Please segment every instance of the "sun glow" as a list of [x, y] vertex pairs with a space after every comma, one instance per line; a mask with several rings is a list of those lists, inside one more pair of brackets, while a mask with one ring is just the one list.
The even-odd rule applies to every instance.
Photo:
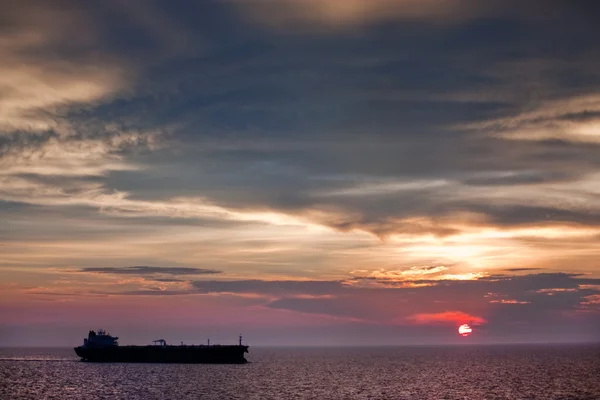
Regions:
[[472, 328], [467, 324], [463, 324], [458, 328], [458, 332], [460, 335], [465, 337], [470, 335], [472, 332]]

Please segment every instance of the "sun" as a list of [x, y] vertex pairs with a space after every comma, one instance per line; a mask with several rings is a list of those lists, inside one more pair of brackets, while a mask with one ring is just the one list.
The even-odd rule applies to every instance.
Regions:
[[460, 335], [465, 337], [470, 335], [472, 332], [473, 331], [469, 324], [463, 324], [458, 328], [458, 332]]

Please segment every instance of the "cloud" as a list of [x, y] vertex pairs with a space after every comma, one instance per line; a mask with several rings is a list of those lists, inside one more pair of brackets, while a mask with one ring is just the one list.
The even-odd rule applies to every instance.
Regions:
[[113, 171], [129, 171], [142, 168], [126, 160], [122, 152], [130, 147], [145, 148], [156, 148], [157, 134], [116, 133], [93, 139], [60, 139], [53, 137], [41, 143], [32, 144], [22, 143], [11, 145], [4, 151], [0, 158], [0, 175], [14, 175], [73, 176], [103, 176]]
[[[590, 306], [589, 297], [597, 294], [597, 290], [588, 286], [600, 284], [600, 280], [575, 274], [553, 273], [540, 273], [519, 276], [507, 275], [494, 275], [466, 281], [448, 280], [414, 280], [415, 285], [405, 286], [400, 285], [362, 286], [349, 285], [344, 281], [270, 281], [256, 280], [234, 281], [194, 281], [192, 293], [233, 295], [238, 294], [251, 294], [265, 299], [265, 306], [270, 308], [285, 309], [297, 312], [322, 314], [364, 321], [390, 324], [406, 322], [418, 324], [453, 322], [482, 324], [488, 322], [498, 324], [504, 321], [511, 323], [529, 315], [550, 324], [557, 312], [575, 313], [584, 306]], [[520, 310], [505, 308], [515, 306], [528, 307]], [[389, 279], [378, 279], [384, 284], [389, 283]], [[553, 296], [547, 296], [550, 289]], [[549, 297], [559, 296], [550, 301]]]
[[[134, 199], [126, 192], [109, 191], [100, 181], [68, 181], [54, 182], [50, 180], [41, 180], [26, 176], [14, 175], [0, 176], [0, 197], [4, 200], [50, 206], [86, 206], [96, 208], [105, 214], [126, 217], [148, 217], [159, 216], [179, 218], [214, 218], [222, 220], [257, 222], [283, 226], [287, 225], [313, 227], [318, 229], [318, 225], [310, 222], [310, 218], [268, 210], [254, 209], [232, 209], [213, 204], [204, 198], [175, 198], [162, 201], [149, 201]], [[86, 150], [80, 154], [81, 158], [80, 162], [91, 169], [82, 168], [72, 174], [86, 174], [105, 173], [112, 168], [121, 169], [135, 169], [135, 166], [119, 165], [117, 156], [114, 163], [100, 162], [95, 168], [93, 158], [86, 157]], [[102, 144], [96, 143], [100, 148], [101, 158], [107, 155]], [[64, 169], [69, 176], [69, 165], [61, 164], [57, 169]], [[43, 162], [53, 162], [51, 157], [43, 155]], [[79, 163], [74, 159], [71, 163]], [[30, 166], [22, 168], [38, 168]], [[9, 168], [20, 168], [17, 166]]]
[[189, 294], [186, 290], [163, 290], [157, 287], [158, 288], [153, 288], [140, 290], [126, 291], [117, 293], [111, 292], [106, 292], [102, 294], [106, 295], [132, 296], [177, 296]]
[[494, 300], [490, 300], [490, 303], [510, 304], [529, 304], [532, 302], [526, 301], [522, 301], [511, 299], [496, 299]]
[[[486, 275], [483, 272], [475, 273], [471, 272], [462, 274], [454, 274], [446, 273], [449, 269], [448, 267], [440, 266], [428, 267], [413, 267], [403, 270], [390, 271], [385, 269], [381, 269], [371, 272], [367, 279], [398, 282], [411, 281], [436, 280], [444, 281], [449, 280], [471, 280], [480, 278]], [[353, 279], [359, 281], [366, 278], [362, 277], [357, 277]]]
[[[209, 275], [222, 273], [222, 271], [207, 269], [187, 267], [165, 267], [143, 266], [133, 266], [131, 267], [89, 267], [81, 268], [79, 272], [91, 273], [125, 275], [142, 275], [140, 276], [157, 274], [174, 275]], [[161, 279], [160, 282], [179, 282], [181, 281], [168, 278], [170, 279]]]
[[383, 269], [378, 270], [374, 271], [370, 274], [373, 278], [380, 279], [397, 279], [401, 280], [410, 279], [419, 279], [426, 275], [436, 275], [440, 273], [448, 270], [448, 268], [443, 266], [427, 266], [425, 267], [411, 267], [410, 269], [398, 271], [390, 271]]
[[0, 135], [20, 131], [43, 133], [50, 130], [64, 131], [64, 109], [72, 106], [82, 107], [108, 99], [123, 88], [131, 77], [131, 71], [119, 60], [109, 54], [89, 51], [97, 43], [100, 33], [96, 23], [83, 7], [65, 7], [37, 1], [33, 5], [10, 1], [3, 6], [2, 24], [6, 27], [0, 37], [0, 57], [3, 61], [0, 67]]
[[412, 315], [406, 318], [409, 322], [417, 324], [425, 324], [448, 323], [459, 324], [463, 323], [476, 324], [482, 324], [487, 323], [485, 319], [458, 311], [444, 311], [446, 312], [434, 313], [421, 313]]
[[[510, 207], [541, 201], [540, 210], [523, 210], [520, 217], [529, 224], [581, 221], [593, 223], [595, 210], [582, 211], [572, 200], [572, 192], [540, 199], [539, 190], [560, 184], [566, 189], [594, 170], [595, 149], [588, 146], [561, 148], [498, 138], [481, 124], [477, 134], [449, 129], [459, 122], [489, 124], [524, 104], [522, 98], [487, 99], [487, 105], [455, 98], [462, 93], [505, 93], [520, 69], [508, 65], [528, 60], [506, 60], [499, 51], [469, 63], [455, 54], [473, 54], [482, 44], [462, 40], [466, 37], [485, 37], [489, 48], [511, 48], [513, 39], [501, 25], [498, 34], [468, 23], [444, 27], [446, 42], [434, 41], [418, 27], [408, 27], [421, 38], [422, 51], [407, 44], [405, 54], [398, 54], [382, 42], [377, 48], [368, 43], [382, 36], [376, 31], [365, 32], [352, 51], [343, 46], [347, 33], [337, 32], [331, 43], [335, 51], [323, 51], [319, 40], [301, 39], [302, 51], [279, 57], [295, 41], [280, 37], [264, 50], [256, 50], [225, 65], [210, 50], [200, 62], [192, 50], [178, 54], [187, 62], [160, 61], [161, 67], [138, 76], [140, 86], [123, 85], [117, 89], [128, 93], [125, 99], [90, 100], [84, 109], [73, 102], [74, 112], [56, 114], [69, 117], [68, 124], [58, 129], [81, 135], [89, 121], [101, 138], [112, 134], [97, 121], [123, 128], [126, 137], [132, 124], [140, 131], [131, 141], [140, 140], [139, 148], [157, 149], [142, 139], [164, 126], [177, 125], [163, 150], [141, 159], [95, 137], [79, 141], [49, 140], [47, 144], [9, 151], [2, 164], [11, 174], [82, 175], [107, 177], [103, 184], [85, 182], [76, 195], [33, 199], [22, 192], [10, 193], [4, 199], [62, 206], [84, 205], [98, 208], [105, 214], [144, 218], [158, 215], [191, 218], [209, 214], [222, 219], [314, 228], [319, 225], [345, 232], [360, 230], [382, 237], [417, 235], [458, 236], [473, 223], [519, 225], [522, 221], [508, 213]], [[366, 23], [370, 25], [387, 18], [422, 21], [457, 15], [507, 15], [530, 8], [511, 5], [437, 4], [433, 7], [415, 2], [289, 2], [277, 3], [292, 14], [327, 20], [341, 14], [343, 26]], [[132, 5], [124, 13], [145, 31], [172, 31], [171, 43], [203, 35], [175, 21], [187, 17], [146, 6], [137, 16]], [[118, 32], [128, 24], [106, 25], [106, 21], [93, 19], [83, 39], [98, 43], [121, 62], [124, 50], [108, 39], [107, 30]], [[20, 175], [4, 184], [27, 193], [72, 193], [60, 187], [43, 187]], [[489, 201], [472, 222], [462, 218], [484, 200]], [[259, 31], [240, 26], [250, 40], [264, 40]], [[55, 35], [59, 44], [69, 43], [58, 26]], [[268, 2], [249, 4], [248, 8], [262, 9]], [[197, 78], [199, 62], [208, 79]], [[436, 64], [446, 65], [442, 80]], [[565, 64], [552, 63], [553, 54], [546, 57], [558, 70]], [[235, 47], [235, 31], [226, 44]], [[138, 72], [146, 66], [142, 62], [132, 68]], [[528, 64], [527, 74], [537, 65]], [[231, 118], [221, 118], [224, 109]], [[405, 28], [393, 27], [398, 34]], [[240, 125], [230, 121], [248, 121]]]
[[227, 281], [195, 281], [191, 283], [196, 292], [205, 294], [212, 293], [257, 293], [270, 296], [280, 296], [311, 295], [315, 296], [322, 295], [334, 295], [344, 289], [340, 282], [334, 281], [267, 281], [257, 280]]
[[504, 269], [504, 271], [509, 272], [523, 272], [530, 271], [541, 270], [541, 268], [506, 268], [508, 269]]
[[[511, 16], [536, 18], [535, 8], [513, 1], [489, 1], [484, 4], [478, 1], [464, 0], [447, 1], [443, 0], [372, 0], [367, 2], [359, 0], [284, 0], [280, 1], [268, 0], [240, 0], [233, 2], [249, 17], [267, 26], [282, 29], [319, 29], [338, 30], [375, 25], [381, 23], [403, 21], [438, 22], [454, 23], [480, 17], [499, 16]], [[547, 5], [547, 15], [553, 15], [556, 11], [555, 4], [551, 3]]]
[[484, 128], [493, 132], [499, 137], [510, 140], [553, 141], [559, 141], [596, 144], [600, 143], [600, 98], [597, 93], [574, 96], [568, 98], [563, 98], [544, 101], [534, 109], [523, 112], [516, 115], [473, 124], [471, 128], [478, 129]]

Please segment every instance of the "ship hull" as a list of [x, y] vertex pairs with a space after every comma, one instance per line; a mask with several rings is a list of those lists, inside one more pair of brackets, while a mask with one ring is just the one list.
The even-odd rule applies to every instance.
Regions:
[[75, 352], [83, 361], [94, 362], [114, 362], [137, 363], [195, 363], [218, 364], [242, 364], [247, 362], [244, 355], [248, 350], [248, 346], [241, 345], [221, 346], [216, 345], [212, 346], [116, 346], [100, 348], [88, 347], [81, 346], [74, 348]]

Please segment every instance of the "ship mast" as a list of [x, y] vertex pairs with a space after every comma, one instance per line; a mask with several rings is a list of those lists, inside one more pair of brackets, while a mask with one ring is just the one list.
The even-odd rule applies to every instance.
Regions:
[[239, 345], [242, 346], [242, 336], [240, 333], [239, 340]]

